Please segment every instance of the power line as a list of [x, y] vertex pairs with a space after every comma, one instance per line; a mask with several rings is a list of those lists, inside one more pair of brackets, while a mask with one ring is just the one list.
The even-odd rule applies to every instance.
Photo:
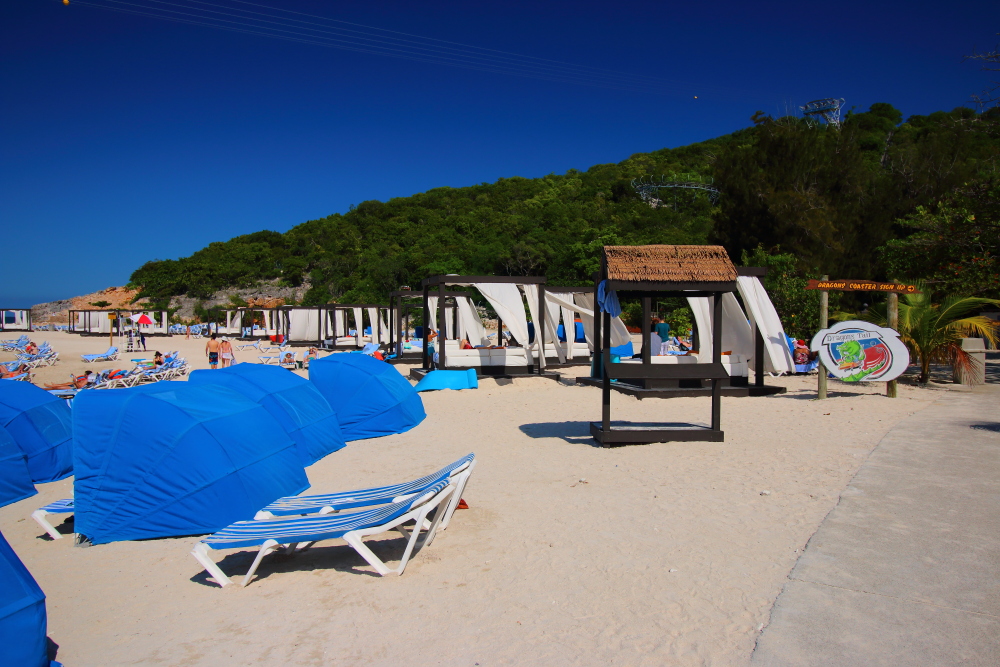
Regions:
[[[506, 74], [548, 81], [653, 94], [715, 91], [732, 94], [733, 90], [707, 85], [694, 86], [687, 83], [575, 64], [380, 28], [239, 0], [229, 2], [306, 17], [302, 19], [222, 5], [204, 0], [149, 0], [150, 4], [141, 4], [127, 0], [74, 0], [73, 4], [159, 19], [344, 50], [487, 72]], [[349, 28], [321, 24], [308, 19], [353, 26]]]

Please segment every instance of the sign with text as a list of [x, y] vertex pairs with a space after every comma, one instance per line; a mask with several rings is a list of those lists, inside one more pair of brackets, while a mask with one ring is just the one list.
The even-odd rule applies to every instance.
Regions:
[[839, 379], [848, 382], [873, 381], [889, 381], [895, 379], [904, 372], [909, 364], [909, 353], [895, 330], [860, 321], [839, 322], [828, 329], [820, 330], [812, 339], [810, 349], [818, 353], [823, 364], [829, 372]]
[[810, 279], [805, 289], [809, 290], [838, 291], [852, 291], [875, 292], [920, 293], [916, 286], [896, 283], [865, 280], [852, 280], [848, 279], [836, 280], [820, 280]]

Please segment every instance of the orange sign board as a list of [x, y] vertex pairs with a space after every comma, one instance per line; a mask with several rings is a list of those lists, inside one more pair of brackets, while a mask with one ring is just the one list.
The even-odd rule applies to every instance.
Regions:
[[817, 280], [813, 279], [808, 281], [807, 290], [842, 291], [885, 292], [892, 292], [913, 294], [919, 292], [916, 286], [897, 283], [866, 280], [852, 280], [848, 279], [834, 280]]

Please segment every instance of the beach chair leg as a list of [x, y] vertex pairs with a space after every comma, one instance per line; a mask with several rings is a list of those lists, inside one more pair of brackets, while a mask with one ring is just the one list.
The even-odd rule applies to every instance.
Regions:
[[208, 548], [206, 544], [198, 542], [190, 553], [217, 582], [223, 588], [232, 583], [231, 579], [224, 574], [208, 553]]
[[[344, 535], [345, 541], [367, 562], [382, 576], [384, 576], [392, 572], [363, 542], [362, 538], [366, 531], [353, 531]], [[383, 532], [381, 529], [376, 532]]]
[[457, 476], [455, 480], [455, 491], [450, 499], [440, 527], [441, 530], [446, 530], [455, 511], [461, 499], [469, 479], [477, 462], [473, 460], [468, 468]]
[[275, 540], [269, 539], [263, 543], [251, 567], [243, 580], [241, 586], [244, 587], [248, 584], [259, 565], [264, 557], [273, 550], [280, 546]]
[[31, 518], [35, 520], [54, 540], [62, 539], [63, 536], [56, 530], [46, 518], [49, 513], [45, 510], [39, 509], [32, 513]]

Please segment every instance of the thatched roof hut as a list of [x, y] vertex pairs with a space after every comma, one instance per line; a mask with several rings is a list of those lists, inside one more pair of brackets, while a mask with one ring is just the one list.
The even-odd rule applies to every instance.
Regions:
[[689, 283], [723, 283], [736, 282], [738, 273], [723, 246], [697, 245], [646, 245], [642, 246], [604, 246], [604, 254], [607, 270], [606, 275], [609, 280], [625, 282]]

